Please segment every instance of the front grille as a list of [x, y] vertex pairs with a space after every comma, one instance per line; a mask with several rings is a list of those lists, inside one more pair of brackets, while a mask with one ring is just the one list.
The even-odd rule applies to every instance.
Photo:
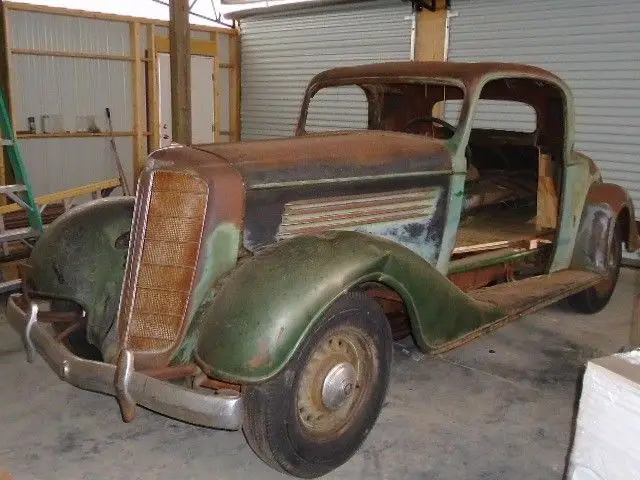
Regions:
[[151, 173], [149, 177], [140, 182], [132, 230], [132, 237], [122, 294], [119, 321], [122, 347], [136, 352], [155, 353], [165, 352], [174, 347], [183, 328], [195, 273], [207, 204], [208, 188], [205, 182], [197, 177], [172, 171], [159, 170]]

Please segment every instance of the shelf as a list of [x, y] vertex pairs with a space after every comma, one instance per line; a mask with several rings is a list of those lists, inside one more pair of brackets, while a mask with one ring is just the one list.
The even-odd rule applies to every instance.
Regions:
[[[19, 133], [16, 135], [18, 139], [34, 139], [57, 138], [104, 137], [108, 137], [112, 136], [117, 137], [131, 137], [135, 136], [135, 132], [123, 131], [116, 131], [112, 133], [106, 132], [100, 132], [96, 133], [86, 132], [69, 132], [47, 133], [37, 133], [33, 134], [25, 133]], [[143, 135], [149, 135], [149, 132], [143, 132]]]
[[[112, 54], [100, 52], [85, 52], [63, 51], [24, 49], [13, 48], [9, 51], [13, 54], [18, 55], [49, 56], [54, 57], [89, 59], [92, 60], [99, 59], [117, 61], [135, 62], [138, 58], [132, 55], [118, 54]], [[149, 61], [149, 59], [145, 57], [138, 57], [142, 61]]]

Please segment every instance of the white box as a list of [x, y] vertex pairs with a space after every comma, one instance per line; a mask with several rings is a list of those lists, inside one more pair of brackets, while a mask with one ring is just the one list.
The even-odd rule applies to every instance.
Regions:
[[628, 353], [613, 355], [588, 362], [584, 377], [568, 473], [567, 480], [623, 480], [640, 479], [640, 349]]

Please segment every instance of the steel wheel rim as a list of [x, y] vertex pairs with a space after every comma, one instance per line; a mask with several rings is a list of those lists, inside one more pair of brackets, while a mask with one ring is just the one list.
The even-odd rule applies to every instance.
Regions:
[[366, 408], [367, 400], [372, 390], [372, 379], [376, 363], [375, 356], [369, 340], [358, 330], [346, 327], [328, 332], [318, 343], [300, 377], [296, 398], [296, 414], [305, 434], [318, 438], [333, 438], [344, 433], [359, 416], [359, 412]]

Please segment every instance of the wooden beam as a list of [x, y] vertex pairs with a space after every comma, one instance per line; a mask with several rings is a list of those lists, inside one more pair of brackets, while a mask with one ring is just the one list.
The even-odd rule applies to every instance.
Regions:
[[[92, 19], [126, 23], [137, 22], [143, 25], [152, 24], [168, 27], [171, 22], [141, 17], [129, 16], [114, 14], [109, 14], [82, 10], [21, 3], [5, 2], [7, 8], [13, 10], [48, 14]], [[190, 29], [194, 31], [211, 32], [217, 31], [231, 35], [236, 35], [237, 33], [233, 28], [214, 27], [202, 25], [195, 25]]]
[[238, 36], [229, 37], [229, 61], [232, 66], [229, 72], [230, 76], [229, 81], [229, 103], [229, 113], [230, 117], [229, 124], [229, 128], [231, 132], [230, 137], [230, 141], [239, 141], [241, 134], [241, 83], [240, 85], [241, 74], [240, 61], [241, 63], [240, 40], [239, 34]]
[[220, 141], [221, 119], [221, 104], [220, 106], [221, 97], [220, 93], [221, 89], [220, 69], [219, 58], [220, 56], [218, 47], [220, 43], [219, 40], [218, 33], [212, 33], [211, 36], [215, 43], [216, 50], [214, 55], [213, 82], [214, 118], [213, 140], [215, 144]]
[[159, 117], [158, 98], [158, 82], [157, 59], [156, 41], [155, 32], [155, 25], [147, 25], [147, 56], [149, 60], [147, 72], [147, 100], [149, 120], [148, 122], [150, 133], [150, 152], [159, 148], [159, 125], [160, 121]]
[[[114, 131], [113, 133], [107, 132], [65, 132], [43, 133], [19, 133], [15, 136], [20, 139], [34, 139], [57, 138], [67, 138], [90, 137], [131, 137], [135, 136], [135, 132], [131, 131]], [[144, 132], [145, 135], [149, 133]]]
[[146, 127], [143, 128], [143, 110], [142, 79], [141, 46], [140, 23], [134, 21], [130, 27], [131, 55], [135, 58], [132, 67], [132, 101], [133, 130], [134, 134], [133, 139], [133, 165], [134, 185], [139, 173], [144, 169], [146, 155], [143, 134]]
[[444, 61], [446, 21], [447, 13], [446, 9], [440, 9], [433, 12], [424, 9], [416, 14], [416, 26], [415, 61]]
[[45, 56], [72, 58], [101, 59], [119, 61], [126, 61], [133, 62], [137, 60], [134, 56], [115, 54], [111, 54], [92, 52], [57, 51], [49, 50], [25, 49], [12, 49], [11, 54], [22, 55]]
[[[433, 12], [427, 10], [423, 10], [415, 14], [416, 18], [415, 61], [445, 61], [445, 38], [447, 18], [447, 12], [446, 8], [439, 8]], [[444, 118], [444, 108], [442, 102], [438, 102], [430, 114], [440, 118]], [[442, 6], [437, 3], [437, 7]]]
[[173, 0], [170, 5], [170, 18], [169, 35], [171, 48], [170, 55], [172, 124], [172, 136], [176, 142], [187, 145], [192, 142], [191, 115], [191, 58], [189, 19], [189, 0]]
[[[195, 39], [191, 39], [190, 45], [191, 49], [191, 55], [212, 56], [216, 55], [215, 33], [211, 33], [211, 40]], [[158, 52], [166, 53], [170, 53], [170, 39], [167, 37], [156, 37], [156, 41], [155, 45]]]

